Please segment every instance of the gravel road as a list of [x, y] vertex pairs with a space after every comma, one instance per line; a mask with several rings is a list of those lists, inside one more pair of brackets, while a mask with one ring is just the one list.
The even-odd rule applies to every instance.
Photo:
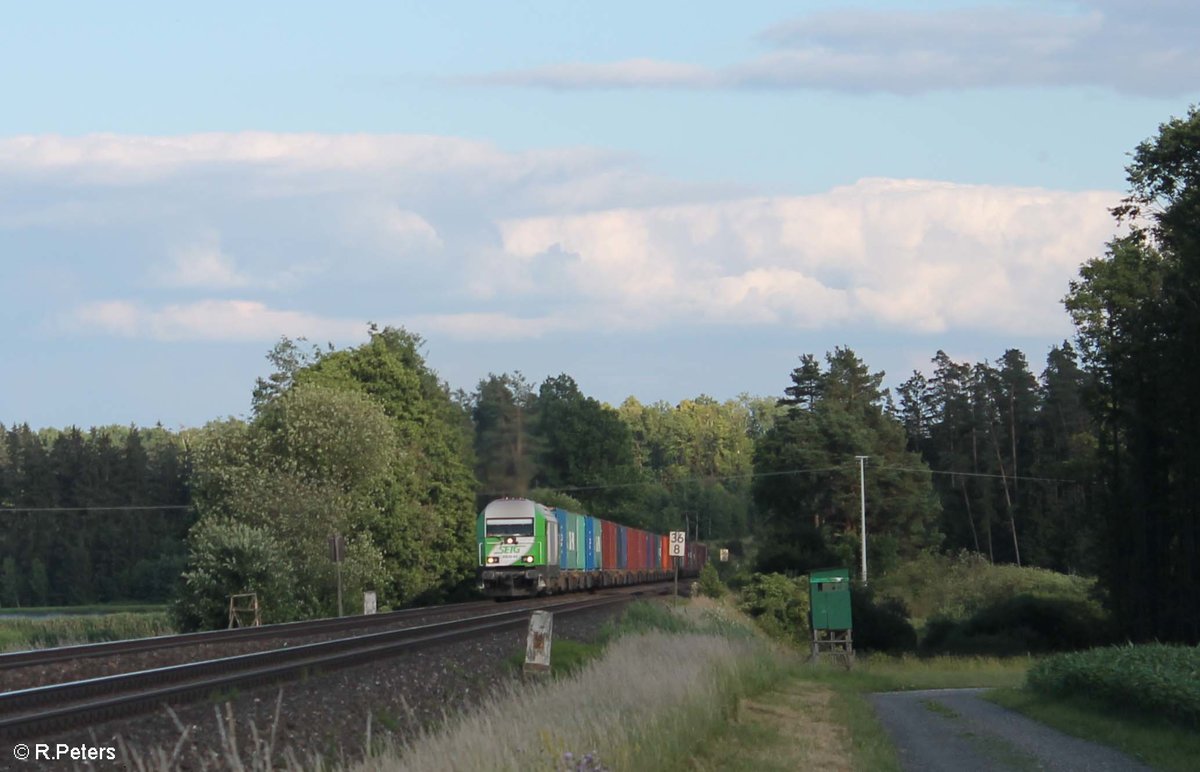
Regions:
[[982, 689], [943, 689], [874, 694], [871, 698], [880, 719], [896, 746], [904, 769], [926, 772], [976, 770], [1039, 770], [1101, 772], [1151, 769], [1134, 759], [1115, 750], [1067, 735], [981, 698]]

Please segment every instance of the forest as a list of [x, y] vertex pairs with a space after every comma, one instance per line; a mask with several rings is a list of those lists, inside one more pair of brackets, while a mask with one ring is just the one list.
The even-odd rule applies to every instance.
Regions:
[[615, 407], [586, 395], [568, 373], [532, 382], [519, 372], [491, 374], [470, 389], [454, 389], [426, 365], [423, 338], [407, 330], [371, 325], [367, 342], [345, 350], [284, 338], [267, 355], [271, 371], [253, 385], [251, 415], [173, 432], [161, 427], [32, 428], [23, 423], [0, 428], [0, 607], [173, 599], [182, 627], [213, 625], [225, 593], [254, 587], [270, 620], [331, 613], [333, 573], [325, 542], [335, 532], [347, 540], [343, 577], [351, 593], [374, 588], [388, 607], [468, 592], [474, 568], [473, 517], [485, 501], [498, 496], [526, 496], [654, 530], [677, 529], [738, 554], [752, 547], [759, 570], [799, 573], [820, 565], [858, 565], [861, 455], [871, 571], [884, 572], [925, 552], [973, 553], [991, 561], [1097, 576], [1124, 634], [1131, 638], [1200, 642], [1200, 433], [1200, 368], [1200, 115], [1195, 108], [1137, 147], [1128, 166], [1129, 194], [1114, 211], [1116, 233], [1103, 256], [1081, 255], [1079, 277], [1062, 290], [1078, 335], [1031, 359], [1013, 347], [990, 361], [956, 362], [943, 351], [931, 352], [929, 369], [890, 382], [848, 347], [798, 353], [794, 370], [780, 374], [778, 394], [644, 404], [632, 395]]

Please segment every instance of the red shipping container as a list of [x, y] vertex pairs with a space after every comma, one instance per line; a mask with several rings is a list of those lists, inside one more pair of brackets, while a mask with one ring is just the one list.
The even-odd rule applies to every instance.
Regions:
[[660, 536], [661, 546], [661, 553], [662, 557], [661, 568], [666, 569], [671, 569], [671, 557], [669, 551], [669, 536]]
[[601, 528], [602, 568], [607, 569], [615, 569], [618, 565], [617, 526], [609, 521], [601, 520]]

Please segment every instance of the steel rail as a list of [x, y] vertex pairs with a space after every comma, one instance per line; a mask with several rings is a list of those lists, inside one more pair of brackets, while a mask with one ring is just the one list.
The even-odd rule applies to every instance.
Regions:
[[[0, 654], [0, 670], [49, 664], [80, 659], [133, 653], [179, 647], [241, 641], [265, 640], [296, 637], [345, 630], [382, 626], [426, 615], [440, 615], [496, 607], [494, 599], [436, 606], [416, 607], [370, 615], [357, 615], [220, 630], [207, 631], [18, 651]], [[611, 590], [633, 587], [653, 588], [661, 583], [649, 583], [604, 589]], [[546, 603], [545, 599], [525, 599], [536, 603]], [[537, 606], [521, 606], [527, 610]]]
[[458, 604], [411, 608], [371, 615], [359, 615], [220, 630], [207, 631], [28, 650], [0, 654], [0, 670], [88, 658], [176, 647], [250, 640], [266, 640], [385, 625], [417, 616], [468, 611], [475, 607], [484, 608], [496, 605], [491, 601], [474, 601]]
[[[526, 624], [530, 609], [519, 609], [474, 617], [211, 660], [9, 692], [0, 695], [0, 736], [16, 739], [142, 711], [161, 704], [182, 701], [195, 696], [207, 696], [226, 689], [273, 683], [308, 672], [348, 666], [435, 644], [440, 644]], [[633, 595], [615, 595], [567, 602], [547, 607], [556, 613], [570, 614], [630, 601]]]

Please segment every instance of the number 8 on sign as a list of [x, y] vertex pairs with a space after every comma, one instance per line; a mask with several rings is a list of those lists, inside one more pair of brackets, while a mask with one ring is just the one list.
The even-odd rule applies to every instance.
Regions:
[[686, 554], [685, 546], [686, 542], [686, 536], [684, 531], [671, 531], [669, 542], [669, 555], [674, 557], [676, 556], [681, 557]]

